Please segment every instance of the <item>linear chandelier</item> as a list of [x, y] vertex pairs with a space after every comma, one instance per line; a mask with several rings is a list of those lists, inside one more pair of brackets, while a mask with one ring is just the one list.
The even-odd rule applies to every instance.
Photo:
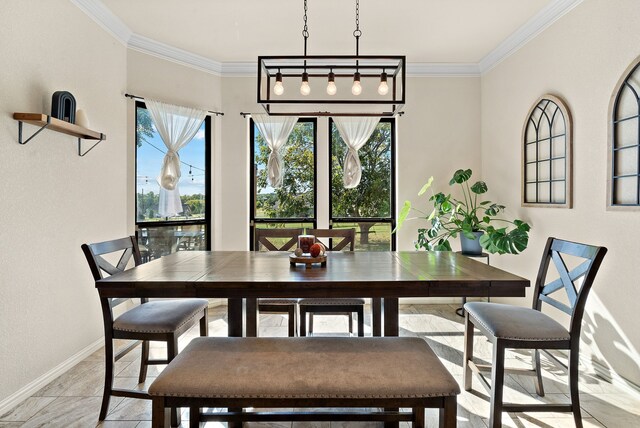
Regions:
[[[359, 23], [359, 0], [356, 0], [355, 27], [353, 34], [355, 41], [355, 55], [307, 55], [307, 43], [309, 36], [307, 21], [307, 0], [304, 0], [304, 23], [302, 34], [304, 41], [304, 56], [258, 56], [258, 79], [257, 102], [263, 106], [267, 114], [275, 116], [371, 116], [386, 117], [398, 115], [405, 102], [406, 57], [398, 55], [359, 55], [359, 41], [362, 34]], [[298, 111], [305, 106], [306, 111]]]

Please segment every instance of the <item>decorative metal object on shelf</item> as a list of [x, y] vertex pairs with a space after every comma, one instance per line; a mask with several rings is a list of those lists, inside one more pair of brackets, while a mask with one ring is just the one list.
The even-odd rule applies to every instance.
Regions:
[[[304, 0], [304, 24], [302, 33], [304, 41], [304, 54], [300, 56], [258, 56], [257, 100], [269, 115], [290, 116], [368, 116], [387, 117], [399, 115], [405, 103], [406, 69], [406, 57], [402, 55], [359, 55], [359, 41], [362, 34], [359, 21], [359, 0], [356, 0], [356, 13], [354, 37], [356, 46], [355, 55], [307, 55], [307, 44], [309, 33], [307, 23], [307, 0]], [[311, 106], [308, 111], [299, 111], [301, 105]], [[317, 88], [321, 83], [323, 90]]]
[[76, 101], [74, 97], [70, 92], [64, 91], [55, 91], [52, 97], [52, 109], [51, 116], [58, 119], [71, 123], [75, 123], [76, 105]]

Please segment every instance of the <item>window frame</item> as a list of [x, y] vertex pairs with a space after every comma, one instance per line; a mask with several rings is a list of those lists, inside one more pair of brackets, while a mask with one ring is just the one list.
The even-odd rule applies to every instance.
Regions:
[[[334, 217], [332, 208], [333, 202], [333, 195], [332, 191], [333, 187], [332, 161], [333, 157], [332, 130], [334, 123], [333, 119], [329, 117], [328, 126], [328, 168], [329, 202], [328, 200], [329, 227], [333, 229], [333, 223], [353, 223], [362, 220], [369, 222], [382, 223], [389, 223], [392, 232], [396, 226], [396, 152], [396, 122], [395, 118], [381, 118], [379, 123], [390, 122], [391, 130], [391, 140], [390, 144], [391, 156], [390, 161], [391, 173], [390, 192], [391, 190], [390, 201], [390, 217]], [[391, 233], [390, 235], [391, 245], [390, 251], [395, 251], [397, 244], [397, 234]]]
[[135, 119], [134, 138], [135, 152], [134, 156], [135, 168], [134, 192], [135, 198], [134, 209], [135, 223], [136, 229], [149, 228], [194, 225], [205, 225], [206, 250], [211, 251], [211, 206], [212, 208], [211, 194], [211, 116], [207, 114], [204, 120], [205, 128], [205, 150], [204, 157], [205, 179], [205, 215], [203, 219], [189, 220], [138, 221], [137, 217], [138, 207], [137, 187], [138, 165], [137, 139], [138, 119], [138, 108], [148, 109], [143, 101], [136, 100], [135, 105]]
[[[627, 83], [632, 77], [636, 77], [640, 78], [640, 56], [632, 62], [623, 73], [615, 86], [610, 102], [608, 120], [608, 130], [607, 171], [607, 194], [606, 209], [610, 211], [640, 211], [640, 104], [638, 107], [636, 117], [638, 121], [638, 127], [635, 145], [625, 146], [625, 148], [635, 147], [637, 151], [636, 172], [636, 204], [616, 203], [616, 197], [615, 182], [616, 178], [623, 178], [615, 176], [616, 166], [616, 159], [614, 152], [619, 151], [620, 147], [616, 147], [617, 136], [616, 132], [617, 128], [616, 125], [630, 118], [627, 117], [621, 120], [616, 118], [621, 95]], [[635, 95], [638, 100], [640, 97], [640, 90]]]
[[[565, 101], [559, 97], [549, 94], [545, 94], [536, 100], [527, 114], [522, 133], [521, 178], [521, 207], [572, 208], [573, 196], [573, 126], [572, 117]], [[564, 134], [552, 136], [555, 117], [549, 118], [549, 138], [538, 139], [538, 128], [535, 129], [536, 140], [532, 142], [527, 142], [527, 133], [533, 121], [533, 116], [537, 109], [541, 109], [543, 116], [549, 104], [554, 104], [557, 108], [556, 112], [560, 113], [564, 122]], [[564, 182], [564, 202], [552, 202], [553, 193], [551, 189], [552, 182]], [[538, 202], [537, 190], [539, 183], [550, 183], [549, 202]], [[553, 160], [564, 159], [564, 177], [560, 179], [552, 179], [552, 172]], [[553, 158], [553, 140], [559, 137], [564, 137], [564, 152], [562, 157]], [[549, 158], [540, 160], [538, 156], [538, 149], [541, 142], [549, 139]], [[549, 180], [539, 180], [539, 174], [538, 167], [540, 163], [549, 161]], [[527, 184], [536, 184], [536, 201], [527, 200]], [[528, 181], [527, 168], [528, 163], [536, 163], [535, 181]], [[536, 144], [536, 158], [532, 160], [527, 159], [527, 148], [528, 144]], [[543, 108], [539, 107], [544, 101], [548, 101]], [[538, 125], [543, 120], [541, 115]]]
[[317, 228], [318, 192], [317, 162], [318, 134], [318, 119], [315, 117], [300, 117], [296, 123], [313, 123], [313, 145], [314, 151], [313, 158], [314, 168], [313, 166], [314, 174], [313, 186], [314, 192], [314, 201], [313, 218], [304, 217], [296, 218], [256, 218], [256, 201], [257, 197], [256, 186], [255, 163], [255, 123], [253, 119], [249, 117], [249, 157], [250, 163], [249, 167], [250, 189], [249, 226], [249, 248], [254, 251], [255, 227], [259, 224], [282, 223], [296, 224], [297, 223], [313, 223], [313, 228]]

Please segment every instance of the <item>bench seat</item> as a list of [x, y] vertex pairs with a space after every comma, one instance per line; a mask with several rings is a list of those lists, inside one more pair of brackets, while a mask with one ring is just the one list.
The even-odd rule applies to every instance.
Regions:
[[194, 338], [162, 372], [148, 389], [153, 399], [153, 427], [163, 426], [165, 408], [170, 407], [218, 407], [237, 408], [252, 407], [269, 408], [310, 407], [401, 407], [412, 408], [437, 407], [448, 412], [445, 416], [441, 410], [441, 419], [452, 421], [455, 427], [456, 396], [460, 391], [458, 384], [423, 339], [403, 337], [346, 338], [342, 337], [266, 338]]

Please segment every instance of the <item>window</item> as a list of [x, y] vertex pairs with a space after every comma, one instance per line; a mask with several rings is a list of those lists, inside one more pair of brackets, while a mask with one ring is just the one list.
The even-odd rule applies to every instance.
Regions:
[[524, 128], [522, 165], [522, 206], [550, 206], [571, 208], [572, 197], [571, 192], [572, 147], [571, 128], [571, 118], [567, 108], [562, 100], [552, 95], [544, 95], [534, 105], [529, 114]]
[[609, 150], [610, 160], [608, 167], [610, 179], [608, 185], [608, 204], [609, 208], [634, 209], [640, 208], [640, 61], [636, 61], [625, 73], [615, 91], [611, 113]]
[[136, 102], [136, 223], [143, 259], [157, 258], [179, 250], [199, 250], [210, 249], [209, 223], [210, 203], [210, 165], [209, 156], [211, 144], [210, 139], [211, 119], [207, 116], [199, 131], [189, 144], [180, 150], [181, 176], [178, 187], [183, 210], [177, 217], [160, 217], [158, 211], [160, 187], [156, 179], [160, 172], [166, 148], [154, 126], [150, 115], [143, 102]]
[[347, 148], [333, 121], [330, 121], [330, 223], [332, 228], [356, 228], [356, 251], [387, 251], [395, 249], [395, 240], [390, 233], [395, 228], [395, 149], [395, 136], [394, 121], [390, 119], [381, 119], [370, 139], [358, 152], [362, 167], [362, 175], [360, 183], [356, 189], [345, 189], [343, 183], [343, 161]]
[[285, 175], [281, 188], [275, 189], [267, 183], [266, 169], [270, 151], [252, 120], [250, 122], [250, 151], [252, 170], [250, 181], [252, 192], [250, 213], [251, 219], [250, 247], [253, 248], [254, 235], [253, 228], [314, 228], [316, 223], [316, 119], [299, 119], [294, 128], [284, 149], [283, 158], [285, 166]]

